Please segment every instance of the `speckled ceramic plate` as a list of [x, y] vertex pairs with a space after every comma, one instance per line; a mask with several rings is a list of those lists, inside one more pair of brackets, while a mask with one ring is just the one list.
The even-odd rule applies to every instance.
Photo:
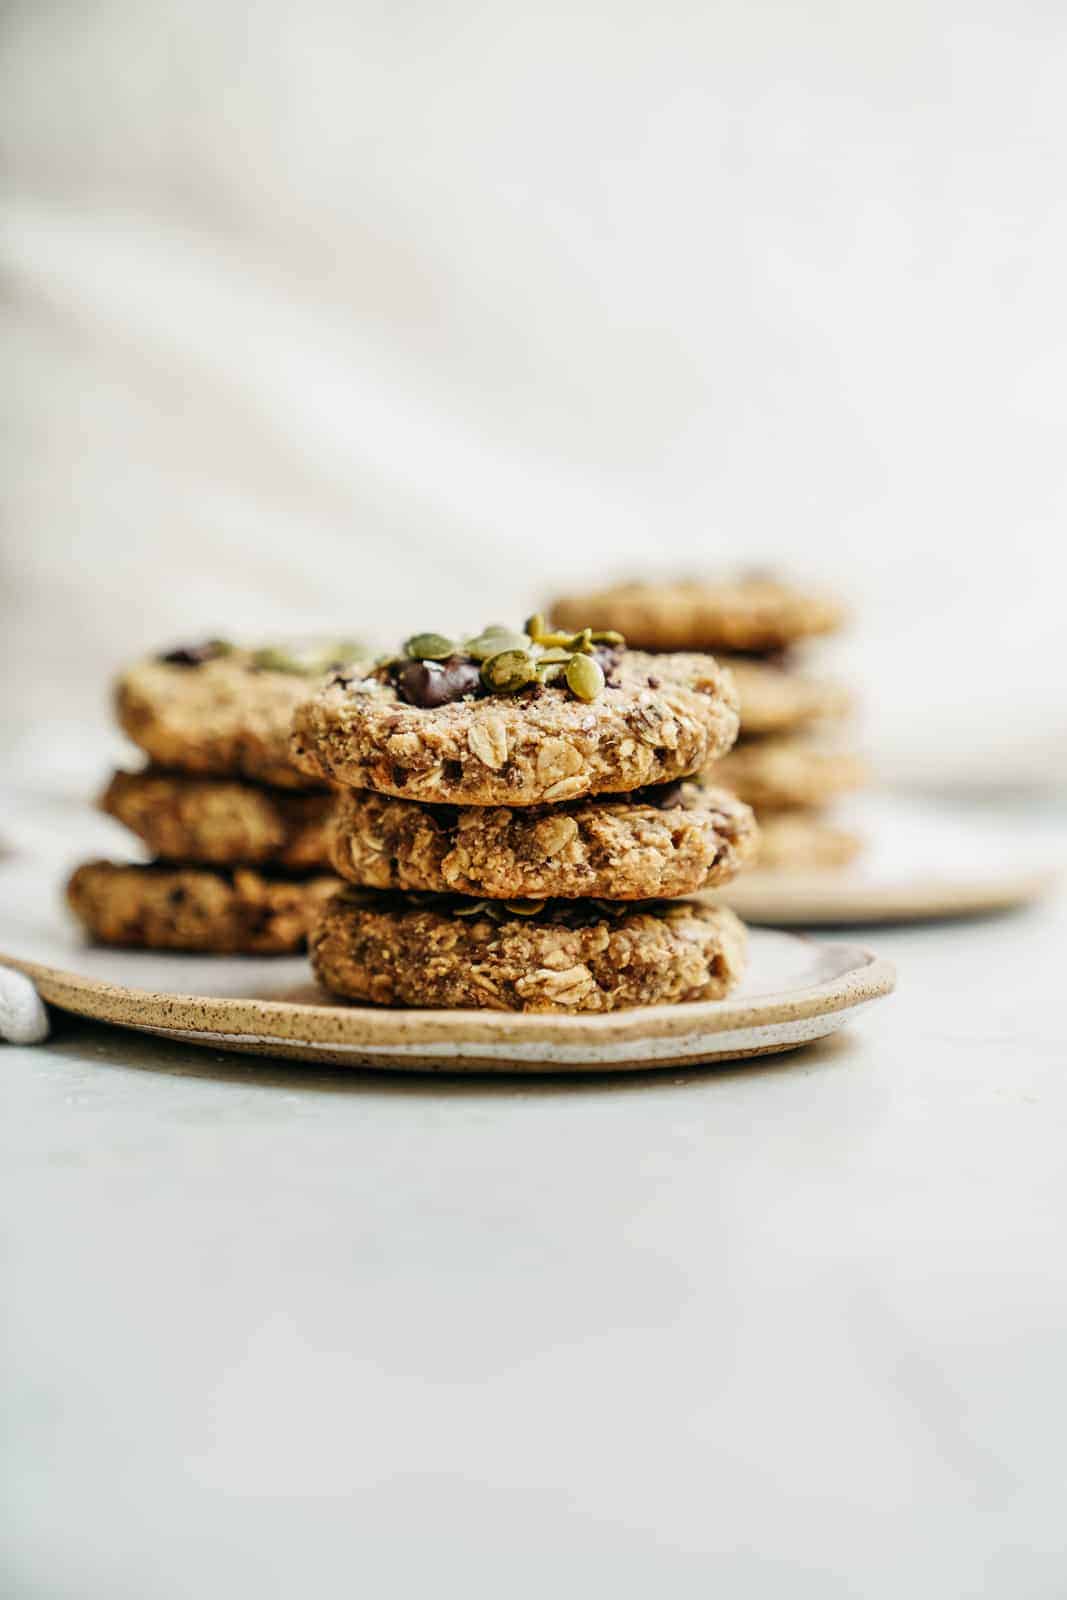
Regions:
[[1026, 905], [1046, 894], [1055, 880], [1054, 873], [1037, 871], [1000, 872], [961, 880], [933, 872], [920, 876], [878, 880], [850, 870], [752, 872], [718, 896], [748, 922], [779, 927], [806, 927], [918, 921], [969, 916]]
[[745, 920], [770, 926], [869, 925], [970, 916], [1027, 905], [1048, 893], [1057, 880], [1060, 865], [1045, 843], [1020, 838], [1003, 824], [984, 823], [972, 813], [893, 797], [865, 795], [843, 810], [843, 823], [866, 841], [862, 855], [848, 867], [800, 870], [749, 871], [713, 896], [732, 906]]
[[332, 1004], [309, 983], [300, 984], [292, 961], [274, 962], [268, 976], [261, 961], [230, 958], [179, 958], [140, 953], [86, 951], [94, 968], [106, 964], [110, 979], [5, 955], [0, 961], [29, 975], [47, 1003], [78, 1014], [201, 1045], [291, 1058], [381, 1067], [459, 1071], [604, 1071], [720, 1061], [787, 1050], [836, 1031], [858, 1007], [891, 991], [895, 978], [890, 964], [853, 945], [813, 943], [787, 934], [755, 929], [748, 976], [740, 992], [726, 1001], [633, 1009], [606, 1016], [566, 1016], [463, 1011], [399, 1010]]
[[752, 930], [748, 972], [740, 990], [726, 1001], [641, 1008], [598, 1017], [463, 1011], [398, 1010], [333, 1003], [311, 980], [306, 959], [201, 956], [113, 950], [86, 945], [58, 902], [56, 879], [39, 868], [11, 866], [2, 871], [4, 964], [28, 974], [48, 1004], [76, 1014], [209, 1047], [338, 1064], [441, 1071], [596, 1072], [721, 1061], [788, 1050], [836, 1031], [860, 1007], [892, 991], [892, 965], [851, 944], [823, 943], [769, 930]]

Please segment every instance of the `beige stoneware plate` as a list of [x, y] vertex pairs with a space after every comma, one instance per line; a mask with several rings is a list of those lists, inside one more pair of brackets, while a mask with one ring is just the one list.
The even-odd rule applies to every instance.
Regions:
[[821, 943], [770, 930], [752, 930], [749, 970], [739, 992], [726, 1001], [643, 1008], [598, 1017], [386, 1009], [333, 1003], [313, 984], [305, 958], [237, 958], [116, 951], [85, 944], [60, 905], [56, 876], [38, 863], [6, 866], [2, 872], [4, 964], [29, 975], [46, 1003], [76, 1014], [204, 1046], [301, 1060], [398, 1069], [534, 1073], [616, 1071], [721, 1061], [785, 1051], [834, 1032], [865, 1004], [893, 990], [893, 966], [853, 944]]
[[994, 873], [963, 881], [931, 871], [926, 875], [878, 881], [847, 868], [842, 870], [756, 872], [746, 875], [718, 896], [748, 922], [779, 927], [807, 927], [920, 921], [970, 916], [1027, 905], [1047, 893], [1055, 881], [1055, 873], [1037, 870]]
[[1060, 859], [1046, 841], [1021, 839], [1003, 824], [982, 823], [969, 813], [888, 796], [871, 795], [840, 809], [840, 822], [866, 840], [864, 853], [843, 869], [750, 871], [713, 896], [732, 906], [744, 920], [771, 926], [867, 925], [961, 917], [1025, 906], [1049, 892], [1059, 878]]

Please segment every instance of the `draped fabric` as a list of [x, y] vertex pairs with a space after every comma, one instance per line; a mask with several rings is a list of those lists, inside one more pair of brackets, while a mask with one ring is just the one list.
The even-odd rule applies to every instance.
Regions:
[[1062, 175], [1067, 19], [1048, 4], [701, 4], [501, 5], [89, 0], [79, 6], [28, 0], [5, 7], [0, 109], [6, 192], [3, 238], [3, 583], [0, 605], [5, 727], [52, 718], [103, 727], [102, 683], [123, 657], [165, 639], [336, 626], [376, 637], [519, 616], [542, 596], [591, 577], [772, 562], [844, 589], [857, 606], [857, 628], [836, 654], [865, 693], [869, 742], [891, 776], [1050, 785], [1067, 774], [1062, 634], [1067, 423], [1063, 394], [1067, 211]]

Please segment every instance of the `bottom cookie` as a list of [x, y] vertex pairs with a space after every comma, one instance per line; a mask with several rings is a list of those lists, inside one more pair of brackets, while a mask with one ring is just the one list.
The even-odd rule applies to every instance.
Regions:
[[745, 967], [746, 929], [729, 909], [686, 901], [633, 903], [595, 901], [499, 902], [347, 889], [329, 900], [309, 940], [312, 964], [319, 981], [332, 992], [352, 1000], [410, 1007], [540, 1012], [608, 1012], [630, 1007], [724, 998], [737, 984]]
[[338, 887], [338, 880], [326, 874], [304, 877], [271, 876], [250, 868], [218, 869], [157, 864], [133, 865], [94, 861], [78, 867], [67, 884], [68, 905], [93, 938], [103, 943], [127, 947], [224, 953], [286, 954], [301, 949], [322, 905]]
[[847, 865], [859, 855], [863, 847], [863, 841], [858, 835], [806, 812], [783, 812], [779, 813], [762, 813], [759, 818], [760, 840], [755, 865], [757, 869], [778, 870], [832, 868]]

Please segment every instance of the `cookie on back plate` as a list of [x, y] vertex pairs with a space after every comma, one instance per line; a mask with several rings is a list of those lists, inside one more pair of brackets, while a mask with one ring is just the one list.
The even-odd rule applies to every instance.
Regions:
[[760, 819], [758, 852], [756, 866], [770, 870], [798, 870], [846, 866], [862, 852], [863, 842], [859, 835], [819, 816], [803, 811], [766, 812]]
[[719, 656], [720, 664], [728, 668], [735, 681], [739, 697], [741, 735], [793, 732], [817, 721], [841, 719], [852, 709], [852, 696], [840, 685], [802, 674], [774, 660], [752, 656]]
[[737, 695], [731, 677], [708, 655], [653, 657], [627, 650], [618, 633], [554, 633], [536, 616], [518, 633], [497, 626], [463, 642], [430, 633], [408, 639], [401, 656], [381, 661], [372, 670], [338, 672], [296, 711], [291, 749], [293, 761], [308, 778], [429, 802], [482, 806], [530, 806], [604, 793], [619, 793], [689, 775], [730, 748], [738, 729]]
[[303, 646], [239, 649], [223, 641], [214, 640], [194, 646], [179, 648], [134, 664], [119, 676], [115, 694], [117, 720], [124, 731], [158, 766], [188, 773], [242, 778], [285, 787], [318, 787], [315, 777], [297, 769], [290, 760], [288, 744], [293, 711], [308, 694], [309, 686], [332, 667], [357, 658], [360, 647], [342, 640]]
[[78, 867], [67, 884], [67, 904], [92, 937], [108, 945], [148, 949], [197, 951], [212, 953], [282, 954], [300, 950], [321, 908], [338, 887], [338, 880], [328, 874], [287, 878], [250, 868], [225, 869], [161, 864], [140, 865], [93, 861]]
[[233, 779], [205, 778], [151, 768], [140, 772], [115, 772], [99, 801], [99, 807], [125, 825], [144, 842], [153, 856], [164, 860], [211, 864], [266, 864], [291, 870], [307, 870], [328, 865], [329, 829], [334, 797], [326, 791], [283, 789]]
[[728, 788], [759, 812], [820, 807], [838, 796], [862, 787], [868, 780], [868, 766], [859, 756], [798, 738], [763, 738], [747, 739], [706, 769], [701, 779], [714, 786]]
[[768, 574], [671, 581], [650, 580], [622, 583], [604, 589], [560, 597], [551, 607], [551, 616], [560, 627], [588, 626], [619, 629], [633, 646], [655, 651], [698, 650], [752, 652], [777, 651], [801, 639], [834, 631], [844, 622], [844, 608], [832, 596], [801, 588]]

